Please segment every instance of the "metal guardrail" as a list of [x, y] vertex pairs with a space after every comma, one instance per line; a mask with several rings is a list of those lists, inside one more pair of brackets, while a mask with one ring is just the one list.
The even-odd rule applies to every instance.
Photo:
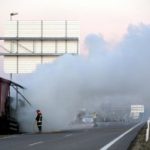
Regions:
[[149, 132], [150, 128], [150, 117], [147, 121], [147, 127], [146, 132], [145, 141], [148, 142], [149, 138], [149, 134], [150, 130]]

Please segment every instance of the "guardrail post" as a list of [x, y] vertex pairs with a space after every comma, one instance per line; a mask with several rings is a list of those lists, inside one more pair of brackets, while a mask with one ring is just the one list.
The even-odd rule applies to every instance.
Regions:
[[147, 125], [146, 134], [145, 141], [148, 142], [149, 138], [149, 134], [150, 122], [150, 117], [147, 121]]

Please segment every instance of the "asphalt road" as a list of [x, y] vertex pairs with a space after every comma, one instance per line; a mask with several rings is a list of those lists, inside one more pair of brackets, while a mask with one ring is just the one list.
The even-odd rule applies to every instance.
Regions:
[[[88, 129], [76, 130], [68, 131], [53, 133], [30, 134], [15, 135], [0, 137], [0, 150], [99, 150], [114, 139], [122, 134], [133, 126], [134, 125], [102, 125], [104, 126]], [[139, 126], [138, 128], [136, 128], [118, 141], [109, 148], [111, 150], [123, 150], [127, 149], [128, 146], [135, 136], [140, 128]]]

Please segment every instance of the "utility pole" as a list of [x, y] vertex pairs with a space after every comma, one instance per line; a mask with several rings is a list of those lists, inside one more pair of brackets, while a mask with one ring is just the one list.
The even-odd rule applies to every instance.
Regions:
[[12, 17], [16, 15], [18, 15], [18, 13], [16, 12], [14, 13], [10, 13], [10, 21], [12, 21]]
[[[18, 13], [17, 12], [14, 12], [10, 13], [10, 20], [11, 22], [13, 18], [12, 17], [16, 15], [18, 15]], [[10, 80], [12, 80], [12, 73], [10, 73]], [[12, 50], [12, 40], [11, 42], [11, 52]]]
[[[18, 87], [16, 87], [16, 113], [17, 115], [18, 105]], [[10, 21], [14, 20], [13, 19], [13, 15], [14, 16], [19, 14], [17, 12], [13, 12], [11, 13], [10, 14]], [[10, 75], [10, 80], [12, 81], [13, 74], [11, 72]], [[11, 53], [12, 51], [12, 40], [11, 42]], [[17, 50], [18, 48], [18, 41], [17, 43]], [[17, 31], [18, 29], [18, 23], [17, 25]], [[18, 69], [17, 72], [18, 74]], [[17, 34], [17, 36], [18, 36], [18, 35]]]

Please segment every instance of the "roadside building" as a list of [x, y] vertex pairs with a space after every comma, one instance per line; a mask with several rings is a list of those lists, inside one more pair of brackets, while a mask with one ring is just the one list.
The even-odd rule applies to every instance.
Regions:
[[70, 54], [77, 55], [80, 53], [79, 50], [79, 22], [75, 21], [47, 21], [43, 20], [39, 21], [23, 21], [13, 20], [8, 22], [6, 26], [5, 33], [4, 37], [0, 37], [0, 40], [4, 40], [4, 43], [3, 48], [5, 52], [4, 54], [3, 52], [4, 58], [4, 69], [5, 73], [30, 73], [35, 70], [36, 66], [40, 64], [51, 62], [58, 58], [58, 57], [63, 55], [67, 53]]

